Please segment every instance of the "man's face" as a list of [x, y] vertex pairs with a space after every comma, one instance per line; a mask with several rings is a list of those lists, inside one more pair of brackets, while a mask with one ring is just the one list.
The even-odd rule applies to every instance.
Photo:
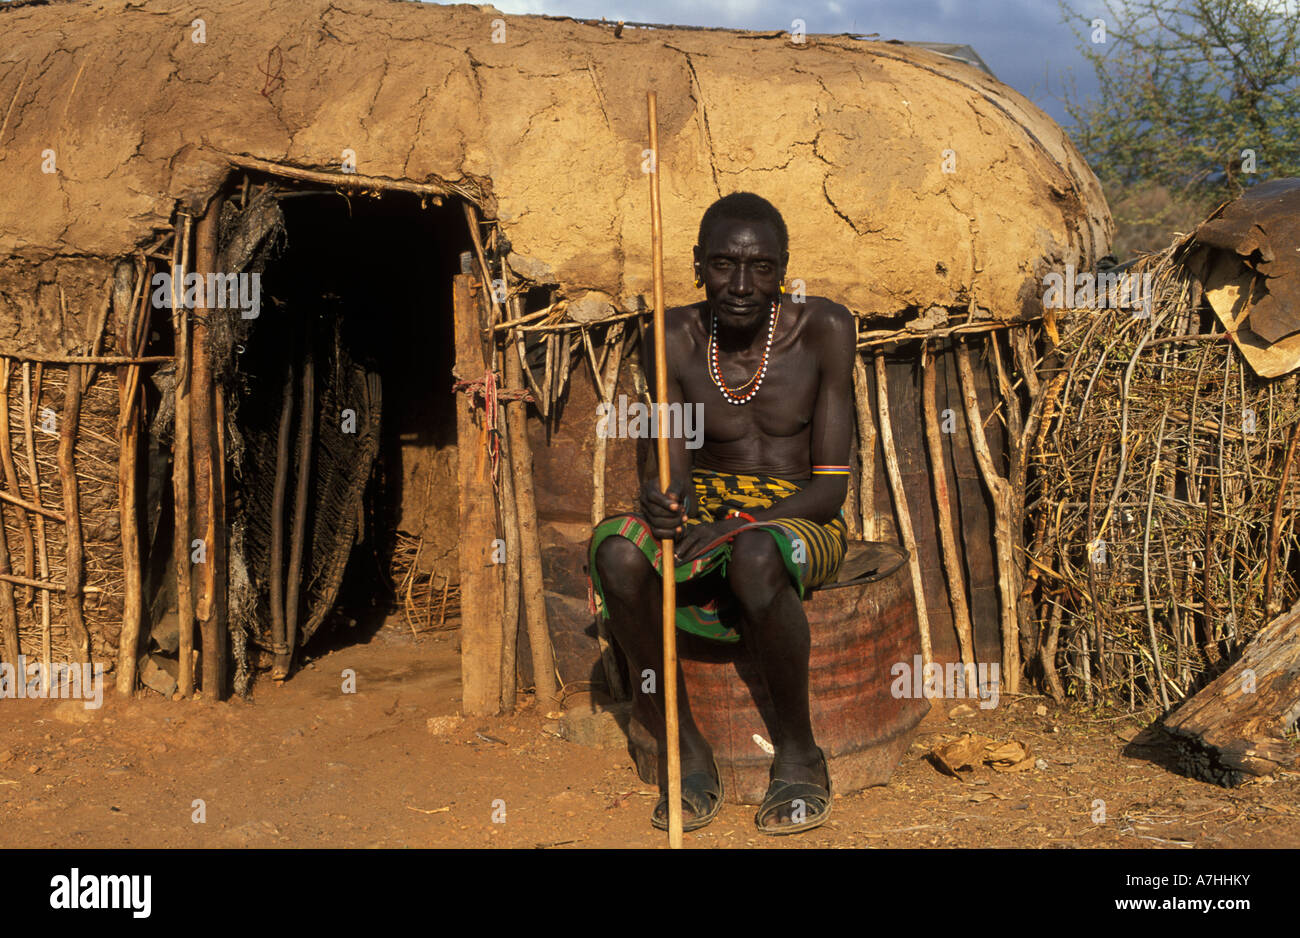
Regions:
[[785, 272], [786, 257], [782, 255], [777, 234], [771, 224], [727, 219], [722, 219], [712, 230], [705, 245], [697, 245], [694, 251], [697, 275], [703, 280], [709, 307], [724, 327], [745, 330], [764, 320], [773, 300], [777, 298]]

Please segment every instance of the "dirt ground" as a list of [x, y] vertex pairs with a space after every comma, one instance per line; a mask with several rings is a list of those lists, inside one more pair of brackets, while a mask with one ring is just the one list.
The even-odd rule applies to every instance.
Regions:
[[[81, 701], [0, 700], [0, 847], [665, 847], [667, 838], [647, 823], [656, 796], [636, 776], [625, 748], [588, 749], [553, 735], [554, 721], [530, 705], [511, 717], [458, 719], [459, 662], [454, 631], [419, 637], [388, 626], [361, 643], [323, 652], [283, 687], [261, 680], [250, 698], [213, 706], [201, 701], [167, 702], [153, 694], [126, 702], [106, 686], [103, 708], [86, 710]], [[1030, 697], [950, 717], [953, 701], [938, 701], [888, 786], [837, 797], [827, 826], [798, 836], [771, 839], [755, 832], [752, 807], [726, 805], [712, 826], [685, 836], [686, 847], [1300, 847], [1300, 774], [1228, 790], [1183, 778], [1161, 767], [1168, 753], [1131, 739], [1138, 726], [1126, 718], [1101, 718]], [[961, 780], [940, 773], [925, 756], [935, 744], [965, 732], [1022, 742], [1039, 762], [1023, 773], [1000, 773], [985, 765]], [[344, 668], [356, 672], [356, 693], [342, 693]], [[1105, 803], [1105, 822], [1095, 823], [1099, 800]]]

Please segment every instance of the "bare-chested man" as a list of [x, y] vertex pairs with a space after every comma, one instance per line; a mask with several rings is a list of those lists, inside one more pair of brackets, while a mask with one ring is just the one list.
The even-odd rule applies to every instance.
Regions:
[[[705, 288], [706, 300], [666, 312], [667, 396], [671, 405], [703, 406], [703, 444], [692, 450], [681, 434], [669, 440], [672, 485], [662, 493], [653, 457], [647, 460], [640, 493], [641, 514], [608, 519], [595, 529], [590, 556], [593, 579], [612, 632], [636, 674], [662, 671], [661, 578], [654, 561], [659, 538], [675, 537], [676, 564], [699, 566], [678, 587], [678, 626], [720, 640], [744, 640], [764, 674], [774, 706], [772, 783], [754, 821], [764, 833], [790, 833], [823, 824], [830, 811], [830, 783], [823, 754], [813, 736], [809, 712], [810, 634], [797, 583], [807, 588], [834, 579], [845, 551], [845, 531], [841, 508], [847, 493], [853, 410], [851, 387], [856, 325], [848, 309], [818, 296], [797, 302], [783, 288], [788, 259], [788, 235], [778, 210], [752, 193], [735, 193], [719, 200], [704, 213], [694, 254], [697, 285]], [[711, 749], [691, 716], [689, 693], [678, 670], [684, 830], [698, 829], [715, 817], [723, 796]], [[655, 692], [642, 710], [652, 713], [662, 769], [665, 731], [661, 693]], [[667, 796], [663, 796], [651, 817], [655, 827], [667, 827]], [[654, 375], [653, 334], [645, 335], [645, 374]], [[689, 617], [681, 608], [696, 603]]]

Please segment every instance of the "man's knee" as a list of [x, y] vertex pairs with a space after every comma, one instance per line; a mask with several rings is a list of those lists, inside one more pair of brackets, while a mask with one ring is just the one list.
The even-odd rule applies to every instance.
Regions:
[[742, 604], [765, 605], [775, 598], [778, 593], [789, 585], [789, 577], [779, 550], [773, 537], [762, 530], [743, 531], [734, 541], [727, 573], [729, 587]]
[[638, 547], [626, 538], [619, 536], [612, 536], [605, 539], [596, 550], [595, 563], [603, 589], [608, 593], [623, 597], [633, 596], [644, 588], [647, 573], [651, 570], [650, 563]]

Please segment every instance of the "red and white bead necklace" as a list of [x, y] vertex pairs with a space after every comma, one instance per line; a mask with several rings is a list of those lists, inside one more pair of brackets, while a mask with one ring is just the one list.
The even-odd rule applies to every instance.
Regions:
[[[716, 314], [711, 314], [711, 330], [709, 350], [710, 376], [725, 400], [734, 405], [743, 405], [753, 398], [758, 391], [768, 368], [770, 353], [780, 309], [779, 300], [773, 300], [770, 314], [769, 331], [759, 368], [749, 380], [735, 389], [728, 388], [723, 381], [718, 361], [717, 345]], [[738, 394], [752, 383], [755, 387], [742, 397]]]

